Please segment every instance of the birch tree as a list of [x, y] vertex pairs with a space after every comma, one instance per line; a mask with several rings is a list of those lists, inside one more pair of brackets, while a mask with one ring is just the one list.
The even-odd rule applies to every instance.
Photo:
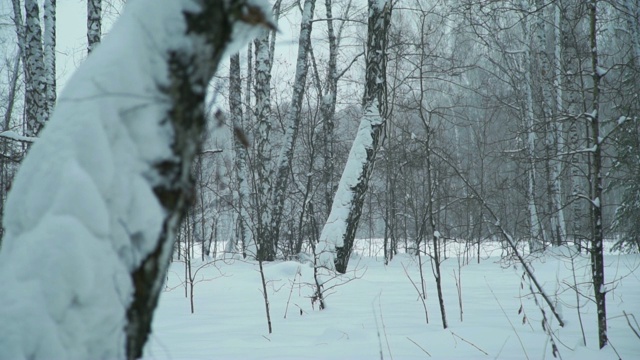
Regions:
[[48, 89], [46, 78], [46, 71], [42, 39], [42, 29], [40, 19], [40, 9], [37, 0], [25, 0], [25, 13], [24, 24], [20, 0], [12, 0], [14, 15], [14, 21], [16, 28], [19, 49], [21, 54], [24, 71], [25, 87], [25, 135], [31, 137], [35, 137], [44, 125], [49, 113], [49, 106], [47, 97]]
[[87, 49], [88, 53], [91, 53], [97, 44], [100, 43], [102, 32], [101, 28], [102, 22], [102, 0], [87, 0]]
[[[149, 334], [153, 315], [165, 277], [179, 225], [194, 197], [191, 164], [199, 151], [205, 127], [205, 98], [209, 83], [226, 51], [236, 51], [261, 28], [274, 28], [263, 2], [239, 0], [136, 0], [129, 3], [107, 40], [88, 57], [66, 86], [53, 118], [22, 164], [9, 197], [4, 222], [6, 232], [0, 257], [0, 283], [10, 291], [0, 292], [0, 358], [140, 358]], [[25, 267], [31, 257], [47, 259], [37, 267]]]
[[592, 235], [590, 252], [594, 295], [597, 310], [598, 332], [599, 347], [603, 348], [607, 343], [606, 290], [604, 276], [604, 225], [602, 208], [603, 202], [603, 170], [602, 155], [603, 137], [601, 133], [600, 94], [600, 85], [603, 74], [603, 70], [599, 64], [598, 33], [598, 0], [591, 0], [588, 4], [589, 14], [589, 35], [591, 54], [592, 97], [591, 106], [592, 111], [586, 115], [591, 125], [592, 168], [590, 175], [590, 199], [591, 227]]
[[[523, 34], [525, 38], [523, 56], [523, 68], [525, 101], [523, 115], [525, 120], [526, 136], [526, 151], [528, 164], [527, 175], [527, 193], [529, 217], [530, 238], [529, 242], [531, 251], [538, 250], [542, 248], [541, 242], [543, 242], [541, 224], [536, 201], [536, 154], [535, 156], [536, 145], [535, 118], [533, 100], [533, 83], [531, 75], [532, 71], [532, 53], [530, 37], [532, 33], [532, 21], [531, 16], [525, 14], [523, 24]], [[534, 7], [527, 4], [523, 1], [522, 4], [524, 13], [535, 13]]]
[[335, 195], [330, 213], [321, 233], [318, 249], [321, 264], [342, 273], [346, 272], [368, 185], [373, 169], [381, 135], [383, 132], [387, 107], [386, 100], [386, 57], [387, 31], [389, 26], [391, 13], [391, 1], [368, 0], [368, 16], [366, 66], [366, 76], [362, 106], [362, 115], [360, 124]]
[[554, 63], [553, 86], [555, 90], [555, 115], [551, 126], [552, 132], [551, 136], [555, 137], [555, 151], [556, 159], [552, 162], [551, 179], [552, 183], [551, 188], [551, 193], [555, 222], [555, 225], [552, 220], [552, 229], [559, 244], [566, 242], [567, 231], [564, 213], [564, 205], [562, 199], [562, 162], [559, 158], [561, 153], [565, 151], [564, 130], [563, 123], [560, 118], [563, 113], [563, 100], [562, 61], [561, 12], [560, 1], [556, 1], [553, 7], [554, 48]]
[[44, 52], [43, 57], [44, 61], [45, 73], [46, 92], [45, 94], [48, 113], [47, 118], [50, 116], [55, 104], [57, 96], [56, 87], [56, 4], [56, 0], [45, 0], [44, 5], [44, 25], [43, 48]]
[[[249, 224], [250, 218], [247, 209], [250, 194], [247, 175], [247, 152], [248, 144], [241, 129], [243, 122], [241, 81], [240, 72], [240, 55], [238, 53], [231, 56], [230, 62], [229, 99], [229, 106], [232, 119], [232, 123], [234, 134], [235, 167], [237, 184], [236, 195], [237, 217], [237, 232], [236, 239], [240, 241], [243, 255], [256, 254], [255, 244], [252, 240]], [[236, 243], [234, 247], [239, 246]]]
[[[552, 87], [554, 76], [551, 64], [552, 57], [559, 55], [554, 52], [549, 52], [547, 42], [547, 24], [554, 24], [556, 5], [551, 8], [552, 12], [547, 10], [544, 1], [536, 0], [535, 7], [535, 28], [533, 32], [535, 34], [534, 45], [536, 64], [535, 76], [538, 80], [541, 98], [541, 106], [540, 117], [545, 126], [545, 147], [547, 154], [545, 161], [548, 176], [547, 180], [548, 190], [547, 196], [549, 207], [551, 238], [556, 245], [562, 244], [566, 236], [563, 204], [561, 195], [562, 183], [561, 179], [562, 163], [558, 158], [559, 154], [563, 151], [562, 146], [563, 142], [562, 125], [558, 116], [554, 117], [554, 99]], [[553, 14], [553, 20], [549, 22], [547, 14]]]
[[271, 223], [270, 208], [268, 202], [271, 186], [270, 166], [271, 158], [271, 152], [270, 135], [272, 127], [271, 120], [271, 73], [272, 59], [269, 49], [269, 29], [263, 29], [261, 35], [254, 41], [255, 63], [255, 116], [257, 125], [256, 142], [256, 151], [254, 163], [255, 172], [253, 184], [255, 189], [254, 206], [257, 215], [255, 236], [258, 248], [255, 256], [262, 260], [275, 260], [276, 244], [268, 242], [268, 233]]

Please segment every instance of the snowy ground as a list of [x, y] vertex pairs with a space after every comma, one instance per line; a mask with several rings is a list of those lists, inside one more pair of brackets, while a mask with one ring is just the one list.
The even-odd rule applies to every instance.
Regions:
[[[145, 353], [148, 359], [423, 359], [552, 359], [552, 345], [542, 326], [542, 315], [530, 291], [520, 266], [499, 260], [500, 252], [488, 247], [483, 252], [494, 256], [459, 267], [458, 257], [448, 258], [443, 265], [443, 288], [449, 328], [443, 329], [431, 267], [428, 258], [423, 271], [427, 284], [428, 325], [422, 303], [403, 266], [419, 287], [418, 265], [415, 258], [404, 254], [398, 256], [386, 267], [379, 257], [355, 257], [350, 263], [351, 272], [329, 284], [343, 284], [332, 289], [327, 297], [328, 308], [322, 311], [311, 302], [313, 271], [311, 265], [290, 261], [265, 264], [274, 333], [268, 334], [258, 264], [235, 260], [217, 260], [204, 266], [200, 262], [192, 264], [192, 272], [198, 270], [194, 290], [195, 313], [191, 314], [184, 286], [185, 266], [183, 262], [173, 262], [165, 293], [161, 297], [153, 326], [153, 333]], [[622, 311], [640, 317], [640, 255], [608, 255], [605, 259], [609, 293], [607, 297], [609, 338], [619, 355], [610, 347], [597, 351], [595, 305], [589, 300], [593, 291], [584, 280], [590, 271], [588, 257], [582, 256], [574, 260], [587, 348], [581, 345], [582, 338], [571, 261], [568, 248], [559, 248], [532, 262], [537, 277], [559, 306], [566, 324], [562, 329], [546, 310], [561, 359], [640, 359], [640, 340], [627, 323]], [[461, 275], [463, 314], [460, 309], [454, 272]]]

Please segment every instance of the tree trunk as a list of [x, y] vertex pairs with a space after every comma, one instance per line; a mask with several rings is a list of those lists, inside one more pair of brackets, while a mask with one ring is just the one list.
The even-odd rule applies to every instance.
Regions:
[[247, 179], [247, 164], [246, 164], [248, 144], [242, 132], [243, 117], [241, 95], [242, 97], [240, 70], [240, 59], [239, 52], [231, 56], [230, 63], [230, 69], [229, 106], [231, 115], [234, 134], [234, 144], [237, 187], [236, 194], [237, 200], [236, 204], [238, 213], [236, 241], [233, 251], [237, 250], [239, 246], [238, 241], [239, 240], [244, 258], [245, 256], [255, 257], [256, 251], [255, 244], [251, 245], [250, 229], [248, 228], [249, 216], [247, 209], [247, 202], [250, 194]]
[[271, 73], [271, 56], [269, 50], [269, 30], [263, 29], [260, 37], [254, 41], [255, 55], [255, 114], [257, 124], [255, 166], [257, 178], [254, 182], [256, 196], [254, 200], [257, 217], [256, 239], [257, 251], [256, 257], [261, 260], [270, 261], [275, 259], [276, 252], [275, 243], [270, 242], [269, 233], [271, 222], [271, 208], [268, 202], [271, 189], [271, 173], [270, 169], [271, 155], [270, 135], [272, 126], [271, 121], [270, 87]]
[[542, 119], [547, 126], [545, 143], [547, 151], [546, 166], [548, 170], [548, 192], [547, 196], [549, 205], [551, 229], [551, 238], [556, 246], [564, 243], [564, 217], [560, 191], [561, 189], [561, 181], [560, 177], [561, 169], [561, 163], [557, 158], [557, 143], [561, 141], [557, 128], [562, 126], [558, 119], [553, 119], [553, 98], [551, 86], [553, 75], [551, 69], [550, 53], [547, 51], [546, 10], [544, 1], [540, 0], [536, 0], [535, 43], [535, 50], [538, 68], [535, 75], [539, 80], [541, 88], [542, 102]]
[[334, 178], [334, 154], [335, 150], [333, 146], [334, 142], [334, 119], [337, 96], [337, 83], [338, 79], [337, 66], [337, 40], [333, 22], [332, 9], [332, 0], [325, 0], [325, 4], [327, 23], [327, 31], [329, 47], [329, 60], [327, 65], [326, 86], [325, 93], [321, 100], [320, 109], [323, 123], [323, 129], [321, 142], [323, 159], [322, 184], [324, 187], [324, 197], [327, 216], [332, 206], [333, 198], [335, 189]]
[[551, 177], [553, 182], [552, 189], [553, 203], [556, 207], [551, 210], [557, 212], [557, 222], [555, 230], [559, 246], [566, 242], [567, 234], [564, 212], [564, 205], [562, 199], [562, 177], [561, 179], [563, 161], [559, 158], [561, 153], [565, 151], [565, 142], [563, 127], [563, 123], [560, 119], [563, 112], [562, 69], [561, 17], [560, 3], [555, 3], [554, 8], [554, 85], [556, 93], [556, 99], [555, 116], [552, 122], [552, 128], [555, 138], [555, 146], [556, 158], [552, 165], [552, 173]]
[[331, 211], [320, 237], [319, 255], [321, 264], [342, 273], [346, 272], [370, 177], [374, 166], [376, 154], [378, 150], [380, 137], [383, 131], [386, 113], [386, 50], [387, 30], [389, 25], [391, 12], [391, 1], [369, 0], [368, 5], [369, 9], [366, 66], [366, 80], [363, 99], [363, 112], [359, 128], [350, 152], [333, 202]]
[[[528, 203], [530, 236], [529, 245], [531, 252], [542, 250], [543, 239], [541, 229], [541, 224], [538, 213], [536, 201], [536, 173], [535, 150], [536, 144], [535, 121], [535, 117], [533, 105], [533, 86], [531, 74], [532, 72], [532, 62], [533, 56], [529, 36], [532, 36], [532, 21], [529, 16], [525, 16], [524, 23], [525, 30], [524, 33], [527, 40], [525, 46], [523, 66], [525, 85], [524, 83], [526, 99], [524, 115], [525, 119], [525, 127], [527, 135], [526, 146], [528, 164], [527, 175], [527, 199]], [[525, 11], [531, 12], [531, 9], [525, 7]]]
[[298, 52], [296, 64], [296, 71], [294, 79], [292, 100], [287, 113], [286, 124], [285, 138], [277, 160], [273, 187], [271, 190], [271, 199], [270, 204], [273, 206], [272, 211], [271, 224], [268, 243], [277, 244], [279, 237], [279, 233], [291, 166], [294, 151], [294, 147], [300, 125], [302, 102], [305, 91], [306, 80], [309, 66], [308, 59], [311, 46], [311, 39], [312, 23], [315, 6], [315, 0], [304, 0], [298, 47]]
[[603, 245], [604, 238], [602, 206], [603, 202], [602, 145], [600, 134], [600, 92], [601, 70], [599, 66], [599, 61], [597, 35], [597, 0], [591, 0], [589, 4], [591, 64], [593, 85], [592, 92], [592, 112], [588, 116], [591, 124], [592, 134], [591, 145], [594, 149], [592, 154], [593, 160], [592, 172], [590, 176], [591, 190], [591, 197], [590, 201], [592, 237], [590, 250], [593, 282], [595, 299], [597, 310], [599, 347], [603, 348], [607, 343], [607, 330], [606, 307], [605, 301], [606, 297], [606, 292], [604, 278], [604, 268]]
[[26, 27], [22, 21], [22, 16], [19, 0], [13, 0], [14, 20], [18, 37], [18, 43], [22, 58], [25, 75], [25, 136], [35, 137], [43, 126], [48, 118], [49, 111], [47, 97], [47, 91], [46, 72], [42, 41], [42, 31], [40, 23], [38, 0], [25, 0], [25, 17]]
[[[14, 182], [7, 204], [5, 223], [7, 232], [0, 256], [0, 283], [20, 291], [0, 292], [0, 311], [0, 358], [140, 358], [149, 334], [153, 315], [169, 264], [178, 227], [194, 197], [191, 164], [198, 153], [205, 128], [205, 92], [228, 46], [236, 49], [260, 27], [269, 27], [267, 10], [244, 0], [214, 0], [201, 2], [198, 8], [189, 0], [137, 0], [128, 3], [110, 37], [86, 59], [65, 88], [52, 121], [31, 149]], [[19, 280], [13, 270], [25, 261], [21, 253], [48, 260], [31, 271], [21, 271]], [[231, 38], [236, 22], [243, 22], [241, 38]], [[24, 338], [40, 339], [35, 348], [23, 348]], [[35, 312], [39, 321], [24, 321]], [[146, 16], [150, 7], [155, 7], [154, 16]], [[35, 286], [19, 286], [27, 280]], [[56, 302], [50, 302], [53, 292]]]
[[96, 46], [101, 41], [101, 37], [102, 5], [102, 0], [87, 0], [87, 38], [88, 42], [87, 49], [88, 53], [91, 53]]
[[44, 48], [44, 58], [45, 74], [47, 110], [48, 110], [47, 118], [49, 118], [55, 105], [57, 95], [56, 88], [56, 56], [55, 52], [56, 46], [56, 0], [45, 0], [44, 5], [44, 25], [45, 25], [43, 42]]

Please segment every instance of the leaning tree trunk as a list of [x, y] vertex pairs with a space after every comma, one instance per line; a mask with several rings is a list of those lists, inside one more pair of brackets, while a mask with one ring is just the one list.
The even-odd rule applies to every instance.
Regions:
[[[179, 225], [194, 197], [191, 163], [199, 150], [205, 128], [205, 92], [226, 50], [235, 51], [260, 27], [271, 27], [266, 10], [253, 0], [136, 0], [129, 3], [108, 38], [87, 59], [66, 86], [51, 121], [24, 161], [9, 196], [4, 222], [6, 233], [0, 257], [0, 282], [7, 291], [0, 292], [0, 358], [141, 358], [169, 263]], [[30, 257], [43, 259], [36, 268], [26, 266]], [[152, 16], [147, 16], [149, 9], [155, 9]], [[23, 339], [38, 339], [34, 343]]]
[[391, 9], [391, 1], [369, 0], [368, 5], [369, 10], [366, 67], [366, 81], [364, 91], [361, 122], [349, 155], [333, 201], [331, 211], [321, 234], [318, 249], [321, 264], [342, 273], [346, 272], [363, 206], [365, 196], [379, 146], [379, 141], [384, 127], [386, 112], [386, 56], [387, 32], [390, 21]]
[[291, 166], [294, 151], [294, 147], [300, 123], [301, 115], [302, 102], [305, 91], [306, 80], [309, 66], [308, 59], [311, 46], [311, 34], [315, 4], [315, 0], [305, 0], [304, 2], [301, 22], [296, 65], [296, 70], [294, 79], [292, 99], [290, 106], [287, 112], [285, 138], [276, 163], [276, 168], [270, 203], [272, 206], [270, 232], [266, 234], [269, 238], [268, 243], [276, 244], [279, 238], [279, 233]]

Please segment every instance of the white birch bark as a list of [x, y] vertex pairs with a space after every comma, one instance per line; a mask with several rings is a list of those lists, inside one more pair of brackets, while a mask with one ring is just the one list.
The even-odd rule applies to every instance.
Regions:
[[325, 6], [327, 22], [327, 32], [329, 47], [329, 58], [325, 83], [325, 92], [320, 105], [320, 110], [323, 122], [322, 143], [321, 141], [323, 160], [322, 186], [324, 187], [324, 197], [327, 215], [332, 206], [334, 191], [334, 160], [333, 156], [334, 152], [334, 119], [337, 96], [337, 83], [338, 79], [337, 68], [337, 57], [338, 45], [334, 25], [332, 11], [332, 0], [325, 0]]
[[270, 135], [272, 127], [270, 95], [271, 91], [270, 85], [271, 77], [271, 57], [269, 49], [269, 29], [263, 29], [261, 35], [254, 41], [255, 59], [255, 114], [257, 125], [255, 167], [256, 176], [254, 180], [255, 194], [255, 210], [257, 215], [256, 238], [258, 259], [270, 261], [274, 260], [276, 251], [275, 244], [267, 242], [269, 228], [271, 224], [271, 208], [268, 203], [271, 189], [271, 152]]
[[546, 159], [549, 178], [547, 180], [549, 193], [547, 194], [550, 207], [551, 239], [556, 241], [556, 245], [563, 243], [564, 236], [561, 229], [564, 226], [559, 223], [563, 219], [562, 208], [562, 204], [557, 202], [562, 198], [559, 193], [561, 188], [560, 180], [561, 163], [557, 157], [557, 145], [556, 145], [558, 133], [557, 129], [558, 121], [553, 116], [553, 96], [551, 86], [553, 77], [552, 75], [550, 58], [547, 48], [546, 8], [544, 2], [540, 0], [536, 0], [535, 31], [535, 47], [536, 59], [538, 60], [537, 75], [540, 83], [542, 98], [542, 119], [546, 125], [546, 145], [548, 159]]
[[46, 86], [46, 98], [48, 114], [47, 115], [47, 119], [50, 116], [56, 101], [57, 94], [56, 91], [56, 56], [55, 52], [56, 48], [56, 0], [45, 0], [44, 5], [44, 35], [43, 39], [44, 51], [45, 78]]
[[[562, 35], [562, 67], [564, 71], [562, 75], [563, 107], [563, 112], [570, 120], [569, 131], [569, 141], [566, 145], [568, 151], [579, 149], [583, 145], [581, 139], [578, 114], [582, 112], [578, 92], [580, 66], [577, 45], [573, 37], [573, 32], [576, 27], [580, 17], [574, 3], [561, 2], [566, 11], [561, 14], [561, 22], [560, 31]], [[584, 219], [583, 205], [578, 197], [584, 194], [583, 183], [584, 177], [583, 172], [584, 161], [581, 154], [571, 154], [569, 162], [571, 167], [570, 172], [571, 176], [570, 183], [572, 202], [571, 209], [572, 216], [571, 223], [571, 231], [573, 242], [579, 245], [584, 236], [583, 223]]]
[[96, 45], [100, 43], [101, 39], [102, 32], [101, 28], [102, 18], [102, 0], [87, 0], [87, 50], [90, 54], [96, 46]]
[[556, 207], [554, 210], [557, 215], [557, 225], [555, 231], [561, 244], [566, 241], [567, 233], [564, 212], [564, 205], [562, 199], [562, 180], [561, 176], [563, 163], [559, 157], [565, 150], [563, 124], [560, 118], [563, 112], [562, 71], [562, 59], [561, 28], [561, 11], [559, 1], [554, 6], [554, 74], [555, 102], [555, 115], [552, 128], [555, 138], [555, 144], [556, 158], [552, 167], [552, 177], [553, 184], [552, 190], [553, 202]]
[[19, 0], [13, 0], [14, 20], [18, 37], [18, 44], [21, 52], [25, 76], [25, 135], [29, 137], [35, 137], [44, 125], [49, 113], [48, 104], [46, 94], [47, 94], [46, 71], [45, 67], [42, 43], [42, 31], [40, 23], [40, 15], [39, 6], [37, 0], [25, 0], [25, 13], [24, 26]]
[[[535, 116], [533, 106], [533, 85], [531, 76], [532, 68], [532, 56], [530, 36], [532, 36], [532, 21], [530, 16], [525, 16], [524, 23], [525, 30], [524, 35], [527, 41], [523, 55], [524, 88], [526, 99], [524, 114], [525, 116], [525, 126], [527, 135], [526, 146], [527, 156], [529, 164], [527, 171], [527, 196], [531, 238], [529, 242], [531, 251], [538, 251], [541, 247], [541, 240], [540, 222], [535, 200], [536, 174], [535, 151], [536, 136], [535, 129]], [[533, 13], [526, 3], [523, 2], [523, 8], [530, 13]]]

